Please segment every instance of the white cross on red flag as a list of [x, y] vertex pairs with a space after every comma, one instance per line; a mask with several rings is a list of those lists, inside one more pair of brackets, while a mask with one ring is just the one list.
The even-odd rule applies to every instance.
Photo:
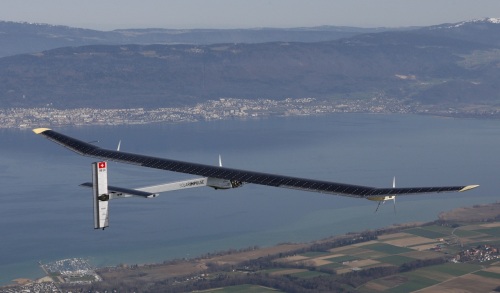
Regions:
[[101, 169], [106, 168], [106, 162], [99, 162], [98, 164], [98, 168]]

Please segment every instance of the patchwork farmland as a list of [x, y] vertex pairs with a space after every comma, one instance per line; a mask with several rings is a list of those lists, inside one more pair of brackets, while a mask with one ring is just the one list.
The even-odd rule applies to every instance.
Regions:
[[378, 230], [337, 236], [309, 243], [290, 243], [264, 248], [253, 247], [240, 251], [221, 252], [194, 259], [176, 260], [162, 264], [105, 269], [98, 272], [104, 281], [92, 285], [94, 290], [104, 291], [108, 288], [133, 288], [162, 292], [189, 292], [193, 291], [214, 292], [379, 292], [500, 292], [500, 221], [500, 204], [494, 204], [464, 208], [441, 214], [436, 222], [428, 223], [414, 223], [394, 226]]

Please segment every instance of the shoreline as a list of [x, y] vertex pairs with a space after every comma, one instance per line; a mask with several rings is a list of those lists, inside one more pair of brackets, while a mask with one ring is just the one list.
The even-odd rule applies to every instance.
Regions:
[[293, 117], [326, 115], [338, 113], [381, 114], [408, 114], [455, 118], [494, 119], [500, 119], [500, 109], [490, 105], [481, 105], [477, 106], [467, 105], [423, 105], [410, 101], [378, 97], [379, 98], [354, 100], [346, 99], [320, 100], [313, 98], [305, 98], [280, 100], [260, 99], [256, 100], [229, 98], [222, 98], [208, 101], [189, 106], [165, 108], [122, 108], [110, 109], [86, 108], [60, 109], [44, 107], [30, 108], [0, 108], [0, 129], [28, 129], [41, 126], [50, 127], [68, 127], [138, 125], [160, 123], [181, 123], [204, 122], [235, 119], [240, 120], [276, 117]]
[[[206, 253], [197, 257], [191, 258], [164, 260], [159, 260], [155, 263], [133, 264], [125, 264], [96, 268], [95, 270], [104, 280], [127, 278], [139, 278], [141, 270], [147, 270], [149, 274], [156, 275], [159, 279], [165, 275], [172, 277], [196, 274], [204, 271], [210, 267], [210, 264], [225, 265], [236, 265], [242, 262], [256, 259], [272, 255], [284, 255], [289, 254], [293, 255], [295, 252], [309, 248], [314, 245], [319, 245], [334, 241], [349, 239], [354, 239], [366, 234], [387, 235], [393, 234], [405, 229], [412, 228], [421, 227], [441, 222], [449, 224], [456, 223], [485, 223], [494, 221], [500, 219], [500, 202], [476, 205], [456, 208], [449, 211], [444, 211], [439, 214], [435, 220], [427, 222], [411, 222], [393, 225], [382, 228], [371, 230], [367, 230], [360, 232], [350, 232], [317, 240], [299, 243], [283, 243], [267, 247], [261, 247], [253, 246], [238, 250], [232, 249], [221, 251], [206, 252]], [[33, 280], [26, 278], [17, 278], [13, 280], [11, 284], [0, 286], [0, 289], [25, 285], [29, 283], [37, 283], [47, 279], [47, 275], [40, 278]]]

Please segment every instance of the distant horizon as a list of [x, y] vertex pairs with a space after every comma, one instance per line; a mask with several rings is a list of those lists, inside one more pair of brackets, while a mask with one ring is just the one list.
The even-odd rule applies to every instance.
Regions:
[[20, 1], [16, 0], [5, 0], [0, 3], [0, 18], [8, 21], [47, 24], [106, 31], [133, 28], [196, 29], [240, 29], [263, 28], [289, 28], [327, 26], [338, 26], [364, 28], [383, 28], [416, 27], [458, 22], [484, 18], [488, 16], [495, 17], [492, 13], [500, 10], [500, 0], [484, 0], [480, 2], [468, 0], [415, 0], [411, 1], [389, 0], [341, 0], [337, 1], [321, 0], [302, 1], [298, 0], [259, 0], [249, 1], [227, 0], [147, 0], [139, 2], [128, 0], [112, 0], [104, 1], [92, 0], [84, 1], [52, 0], [43, 1], [31, 0]]
[[[116, 30], [139, 29], [153, 29], [176, 30], [249, 30], [256, 29], [254, 30], [263, 29], [290, 29], [313, 28], [329, 27], [348, 28], [373, 29], [384, 28], [403, 28], [420, 27], [424, 27], [428, 25], [414, 26], [381, 26], [367, 27], [347, 25], [335, 25], [325, 24], [323, 25], [305, 26], [273, 27], [269, 26], [255, 27], [234, 27], [229, 28], [215, 27], [206, 28], [206, 27], [179, 28], [161, 27], [121, 27], [109, 30], [104, 29], [86, 28], [88, 27], [65, 25], [67, 24], [60, 24], [40, 22], [21, 21], [16, 21], [0, 19], [0, 22], [15, 23], [21, 24], [38, 25], [56, 26], [73, 28], [80, 29], [86, 29], [100, 31], [112, 31]], [[429, 25], [430, 26], [443, 24], [445, 23], [437, 23]], [[479, 19], [473, 19], [469, 20], [464, 20], [465, 22], [468, 21], [481, 20]], [[486, 17], [482, 19], [486, 19], [490, 17]]]
[[250, 30], [273, 29], [296, 29], [319, 28], [326, 27], [347, 28], [370, 29], [393, 29], [414, 28], [432, 26], [465, 22], [480, 21], [490, 19], [495, 19], [499, 21], [493, 23], [500, 23], [500, 18], [492, 17], [484, 17], [480, 18], [470, 19], [453, 22], [444, 22], [426, 25], [393, 26], [377, 26], [369, 27], [346, 25], [337, 25], [329, 24], [309, 26], [272, 27], [270, 26], [256, 27], [245, 27], [223, 28], [216, 27], [210, 28], [199, 27], [187, 28], [154, 27], [121, 27], [108, 30], [108, 29], [89, 28], [80, 26], [73, 26], [64, 24], [46, 23], [42, 22], [18, 21], [0, 19], [0, 22], [24, 24], [35, 25], [42, 25], [58, 27], [66, 27], [78, 29], [86, 29], [107, 32], [105, 31], [126, 30], [132, 29], [145, 30], [150, 29], [173, 30]]

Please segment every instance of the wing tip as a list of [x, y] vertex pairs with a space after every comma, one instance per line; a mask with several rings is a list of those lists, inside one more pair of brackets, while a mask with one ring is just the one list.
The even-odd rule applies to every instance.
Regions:
[[463, 192], [479, 187], [479, 185], [469, 185], [464, 187], [460, 190], [459, 191], [459, 192]]
[[46, 128], [36, 128], [32, 130], [34, 131], [33, 132], [36, 134], [40, 134], [46, 131], [50, 130], [52, 129]]

